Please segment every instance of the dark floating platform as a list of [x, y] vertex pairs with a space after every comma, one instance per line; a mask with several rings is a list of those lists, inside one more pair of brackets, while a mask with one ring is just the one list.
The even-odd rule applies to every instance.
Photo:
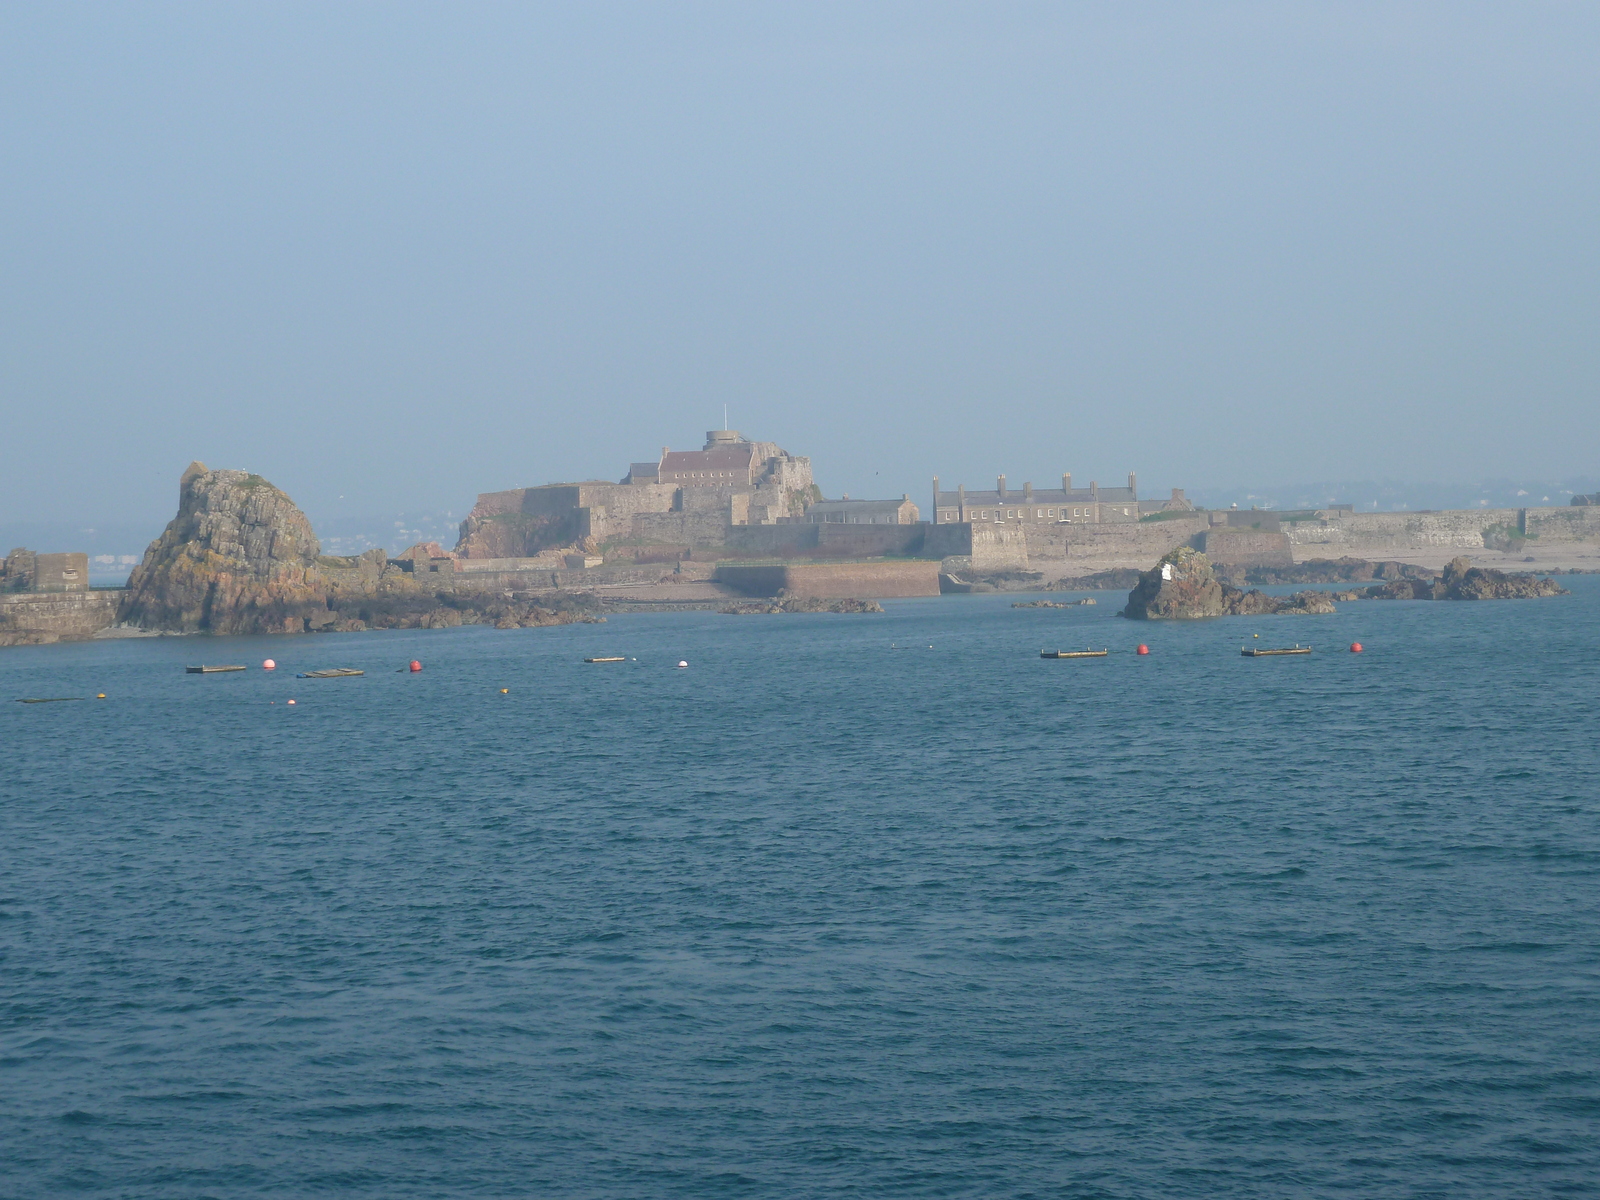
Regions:
[[26, 698], [18, 699], [17, 702], [27, 704], [35, 704], [83, 700], [87, 697], [51, 697], [49, 698]]
[[347, 668], [336, 668], [302, 673], [298, 673], [295, 677], [304, 679], [350, 677], [365, 675], [363, 670]]
[[197, 674], [232, 672], [243, 671], [247, 669], [245, 665], [202, 665], [185, 667], [186, 673]]
[[1277, 648], [1257, 649], [1241, 648], [1241, 655], [1247, 657], [1298, 655], [1308, 655], [1312, 653], [1312, 647], [1297, 647], [1290, 648]]
[[624, 656], [611, 656], [607, 657], [590, 657], [583, 660], [586, 663], [600, 663], [623, 662], [627, 660]]
[[1082, 651], [1040, 650], [1040, 657], [1046, 659], [1073, 659], [1103, 657], [1108, 656], [1110, 650], [1106, 649], [1095, 650], [1087, 649]]

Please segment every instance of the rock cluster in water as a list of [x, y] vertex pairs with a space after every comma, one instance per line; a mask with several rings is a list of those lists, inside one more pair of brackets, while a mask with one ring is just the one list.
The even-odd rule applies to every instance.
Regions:
[[741, 601], [719, 610], [723, 614], [739, 615], [793, 613], [881, 613], [885, 611], [877, 601], [850, 598], [830, 599], [793, 595], [785, 591], [781, 591], [772, 601], [763, 600]]
[[196, 461], [182, 474], [178, 513], [132, 574], [117, 619], [150, 630], [228, 634], [295, 633], [393, 627], [442, 627], [486, 622], [505, 627], [555, 624], [592, 619], [592, 603], [581, 597], [555, 596], [536, 604], [510, 602], [504, 595], [463, 592], [454, 582], [425, 583], [409, 568], [418, 554], [436, 547], [414, 547], [408, 557], [392, 560], [379, 548], [351, 558], [323, 556], [309, 521], [288, 496], [260, 476], [237, 470], [211, 470]]
[[1458, 557], [1450, 562], [1441, 574], [1418, 578], [1398, 579], [1349, 594], [1350, 598], [1445, 600], [1460, 601], [1536, 598], [1567, 594], [1567, 590], [1551, 579], [1523, 573], [1508, 573], [1489, 568], [1472, 567], [1467, 557]]
[[[1336, 612], [1333, 602], [1366, 599], [1480, 600], [1532, 598], [1567, 594], [1553, 579], [1475, 567], [1465, 557], [1454, 559], [1440, 574], [1407, 564], [1376, 564], [1375, 574], [1388, 580], [1366, 588], [1335, 592], [1301, 592], [1287, 598], [1272, 597], [1257, 590], [1242, 591], [1220, 579], [1206, 555], [1182, 546], [1163, 557], [1154, 569], [1141, 575], [1121, 615], [1136, 619], [1188, 619], [1230, 615], [1319, 614]], [[1355, 560], [1343, 560], [1337, 565], [1359, 578]]]
[[1308, 615], [1334, 613], [1335, 607], [1326, 593], [1303, 592], [1287, 598], [1269, 596], [1257, 590], [1243, 591], [1219, 580], [1207, 555], [1184, 545], [1166, 554], [1153, 569], [1141, 575], [1120, 615], [1134, 619], [1196, 619], [1230, 615]]

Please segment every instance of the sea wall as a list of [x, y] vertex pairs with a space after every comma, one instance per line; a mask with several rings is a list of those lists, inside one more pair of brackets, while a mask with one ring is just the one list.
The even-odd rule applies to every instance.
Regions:
[[1202, 513], [1161, 521], [1117, 523], [1081, 523], [1025, 526], [1028, 560], [1086, 559], [1095, 562], [1126, 560], [1130, 565], [1146, 566], [1177, 546], [1191, 544], [1195, 537], [1209, 528], [1208, 515]]
[[58, 641], [87, 639], [115, 623], [118, 606], [125, 593], [120, 588], [90, 591], [0, 594], [0, 646], [54, 643]]
[[753, 596], [774, 596], [783, 590], [793, 595], [829, 599], [850, 598], [873, 599], [939, 595], [939, 562], [923, 560], [895, 560], [857, 563], [777, 564], [720, 564], [714, 575], [715, 581], [743, 594]]
[[1487, 509], [1408, 513], [1369, 513], [1329, 512], [1314, 519], [1287, 522], [1283, 528], [1293, 546], [1317, 549], [1317, 558], [1342, 556], [1391, 558], [1413, 548], [1484, 549], [1484, 531], [1493, 526], [1519, 527], [1519, 509]]
[[1286, 534], [1265, 529], [1223, 527], [1210, 529], [1197, 535], [1192, 544], [1214, 563], [1239, 566], [1262, 566], [1285, 567], [1292, 566], [1294, 561], [1291, 543]]
[[[971, 566], [977, 570], [1016, 567], [1073, 571], [1128, 565], [1144, 567], [1180, 545], [1190, 545], [1229, 565], [1287, 565], [1284, 546], [1294, 561], [1344, 557], [1404, 561], [1517, 547], [1514, 553], [1564, 558], [1581, 549], [1580, 558], [1600, 555], [1600, 507], [1551, 507], [1547, 508], [1458, 510], [1398, 513], [1364, 513], [1328, 510], [1306, 519], [1281, 519], [1271, 512], [1198, 513], [1168, 520], [1133, 523], [1102, 523], [977, 527], [972, 530]], [[939, 534], [968, 526], [936, 526]]]
[[1535, 508], [1523, 510], [1523, 533], [1553, 542], [1600, 543], [1600, 506], [1569, 506], [1557, 508]]
[[1284, 529], [1294, 546], [1318, 549], [1323, 557], [1351, 556], [1373, 558], [1403, 557], [1407, 550], [1441, 549], [1482, 550], [1497, 535], [1510, 530], [1536, 539], [1542, 543], [1600, 543], [1600, 509], [1579, 507], [1451, 510], [1410, 513], [1375, 513], [1325, 512], [1310, 520], [1284, 522]]
[[844, 557], [909, 556], [943, 557], [928, 551], [929, 538], [935, 531], [927, 524], [887, 525], [828, 523], [793, 523], [767, 526], [755, 525], [726, 527], [723, 545], [728, 551], [757, 557], [818, 556]]
[[[911, 557], [944, 561], [947, 571], [1028, 569], [1067, 575], [1124, 566], [1143, 568], [1180, 545], [1201, 549], [1219, 563], [1242, 566], [1287, 566], [1293, 561], [1347, 556], [1375, 560], [1423, 561], [1462, 552], [1555, 553], [1556, 559], [1600, 557], [1600, 507], [1465, 510], [1407, 513], [1360, 513], [1327, 509], [1305, 518], [1282, 518], [1271, 510], [1199, 512], [1156, 521], [1035, 525], [968, 523], [892, 525], [814, 524], [741, 525], [728, 523], [725, 501], [707, 493], [681, 511], [634, 511], [629, 519], [631, 539], [608, 550], [614, 561], [637, 543], [686, 556], [705, 549], [725, 558], [832, 559]], [[501, 539], [489, 531], [500, 519], [537, 524], [561, 508], [558, 492], [569, 491], [566, 502], [581, 498], [575, 488], [526, 489], [480, 496], [474, 554], [457, 568], [495, 563], [499, 578], [478, 584], [530, 587], [524, 570], [556, 571], [560, 564], [522, 559], [482, 557], [492, 545], [535, 546], [555, 535], [550, 527]], [[592, 521], [594, 510], [582, 506], [559, 533], [569, 542], [606, 527]], [[643, 505], [662, 502], [647, 487], [627, 493]], [[583, 586], [563, 574], [559, 587]]]

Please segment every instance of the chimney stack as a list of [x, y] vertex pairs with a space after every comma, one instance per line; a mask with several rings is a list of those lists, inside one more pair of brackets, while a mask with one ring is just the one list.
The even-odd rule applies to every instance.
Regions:
[[939, 519], [940, 481], [938, 476], [933, 476], [933, 509], [930, 519], [933, 523], [937, 523]]
[[1007, 499], [1006, 478], [1004, 474], [999, 474], [997, 482], [997, 491], [999, 502], [1004, 503]]
[[1064, 473], [1062, 476], [1062, 490], [1069, 493], [1072, 489], [1071, 478], [1071, 473]]
[[1024, 487], [1024, 503], [1029, 504], [1033, 503], [1033, 490], [1031, 482], [1025, 482]]
[[1137, 477], [1135, 472], [1129, 472], [1128, 479], [1128, 486], [1135, 500], [1137, 500]]

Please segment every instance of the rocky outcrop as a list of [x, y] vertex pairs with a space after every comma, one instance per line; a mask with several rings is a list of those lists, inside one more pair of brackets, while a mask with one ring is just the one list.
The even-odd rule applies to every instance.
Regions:
[[1387, 581], [1405, 578], [1432, 578], [1436, 573], [1417, 565], [1392, 561], [1374, 561], [1346, 556], [1336, 559], [1314, 559], [1288, 566], [1218, 567], [1218, 576], [1233, 586], [1281, 585]]
[[285, 494], [257, 475], [237, 470], [214, 471], [195, 461], [181, 477], [178, 514], [150, 547], [130, 578], [118, 619], [147, 628], [188, 632], [241, 633], [298, 632], [315, 627], [328, 615], [325, 586], [316, 567], [321, 548], [308, 520]]
[[1152, 570], [1141, 575], [1139, 583], [1132, 589], [1122, 615], [1136, 619], [1195, 619], [1225, 615], [1228, 608], [1222, 585], [1216, 578], [1207, 555], [1186, 546], [1180, 546], [1163, 557]]
[[310, 523], [289, 497], [259, 476], [236, 470], [215, 471], [193, 462], [181, 478], [179, 512], [133, 572], [118, 615], [122, 622], [153, 630], [229, 634], [293, 633], [405, 627], [438, 628], [481, 623], [516, 628], [592, 619], [593, 598], [559, 594], [533, 602], [511, 602], [502, 588], [480, 593], [462, 589], [451, 570], [423, 572], [417, 564], [439, 558], [447, 568], [453, 564], [435, 542], [420, 544], [393, 561], [380, 548], [350, 557], [322, 556]]
[[771, 601], [741, 601], [720, 609], [720, 613], [735, 615], [793, 613], [881, 613], [885, 611], [877, 601], [848, 598], [833, 599], [796, 595], [782, 591]]
[[36, 555], [24, 547], [12, 549], [8, 555], [0, 562], [0, 593], [27, 592], [32, 591], [36, 572]]
[[1481, 600], [1537, 598], [1567, 594], [1566, 590], [1552, 579], [1526, 574], [1511, 574], [1488, 568], [1472, 567], [1468, 558], [1458, 557], [1450, 562], [1441, 574], [1415, 579], [1400, 579], [1370, 587], [1362, 595], [1366, 598], [1470, 601]]
[[1185, 545], [1166, 554], [1152, 570], [1141, 575], [1120, 615], [1132, 619], [1197, 619], [1230, 615], [1321, 615], [1336, 611], [1329, 597], [1320, 592], [1303, 592], [1287, 598], [1270, 596], [1257, 590], [1242, 591], [1218, 580], [1208, 556]]
[[1134, 568], [1114, 568], [1077, 577], [1065, 577], [1046, 585], [1046, 590], [1062, 590], [1073, 591], [1089, 589], [1123, 591], [1136, 587], [1144, 574]]

